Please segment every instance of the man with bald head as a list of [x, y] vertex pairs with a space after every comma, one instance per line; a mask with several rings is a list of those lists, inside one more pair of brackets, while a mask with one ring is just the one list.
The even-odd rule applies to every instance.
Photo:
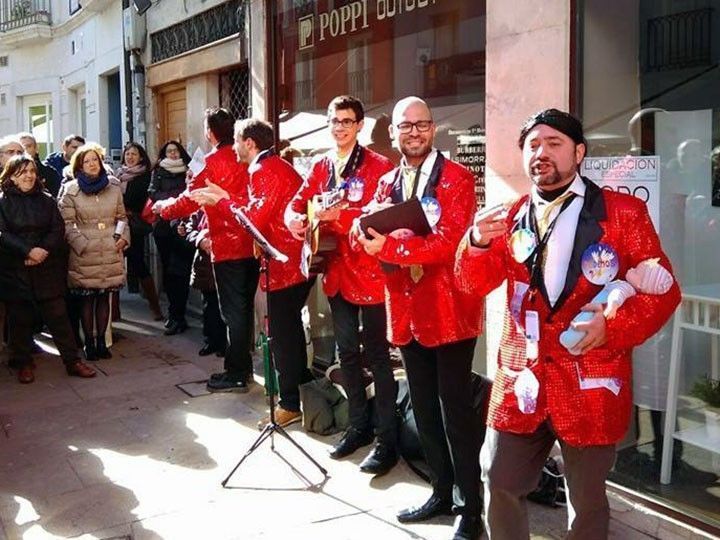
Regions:
[[401, 165], [381, 178], [373, 201], [381, 205], [399, 203], [415, 197], [420, 198], [424, 207], [435, 208], [434, 212], [425, 212], [434, 231], [426, 236], [409, 236], [402, 230], [384, 236], [369, 228], [367, 236], [357, 231], [357, 239], [367, 253], [379, 258], [386, 272], [388, 327], [388, 341], [400, 347], [407, 374], [413, 408], [421, 444], [429, 466], [433, 493], [424, 504], [401, 511], [397, 517], [400, 522], [420, 522], [441, 514], [458, 513], [453, 540], [474, 539], [480, 536], [479, 446], [476, 422], [472, 406], [471, 367], [476, 340], [481, 331], [482, 303], [456, 288], [453, 279], [454, 255], [458, 244], [475, 211], [474, 177], [466, 168], [442, 156], [433, 146], [436, 127], [429, 106], [418, 97], [407, 97], [396, 104], [389, 131], [402, 155]]

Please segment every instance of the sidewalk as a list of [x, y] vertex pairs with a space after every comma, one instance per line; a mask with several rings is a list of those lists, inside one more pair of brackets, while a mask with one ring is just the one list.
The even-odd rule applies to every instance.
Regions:
[[[255, 424], [266, 408], [261, 386], [253, 385], [250, 394], [205, 394], [203, 380], [222, 365], [220, 359], [195, 355], [201, 344], [198, 323], [182, 336], [163, 337], [161, 323], [151, 322], [138, 296], [125, 296], [122, 306], [124, 320], [115, 325], [117, 339], [111, 360], [97, 361], [98, 377], [88, 380], [66, 377], [58, 357], [48, 353], [36, 356], [37, 382], [20, 386], [2, 362], [0, 375], [0, 540], [72, 538], [95, 539], [173, 540], [273, 539], [450, 539], [452, 518], [448, 517], [420, 525], [403, 526], [393, 518], [398, 509], [428, 497], [428, 487], [402, 462], [387, 476], [375, 479], [357, 471], [365, 451], [339, 462], [327, 458], [327, 449], [339, 436], [325, 438], [307, 435], [297, 423], [288, 429], [296, 441], [330, 471], [327, 479], [281, 437], [276, 437], [276, 453], [267, 442], [250, 457], [224, 489], [219, 484], [258, 435]], [[566, 511], [530, 505], [533, 539], [562, 538]], [[614, 514], [637, 518], [613, 521], [611, 537], [625, 540], [653, 538], [636, 531], [642, 527], [636, 512], [613, 501]], [[661, 538], [702, 538], [663, 530]]]

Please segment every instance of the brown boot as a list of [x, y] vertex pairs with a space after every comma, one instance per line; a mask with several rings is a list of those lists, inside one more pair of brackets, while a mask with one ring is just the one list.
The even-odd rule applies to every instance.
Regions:
[[148, 276], [140, 280], [138, 280], [143, 290], [144, 295], [147, 300], [155, 321], [163, 320], [164, 318], [159, 302], [158, 294], [152, 276]]

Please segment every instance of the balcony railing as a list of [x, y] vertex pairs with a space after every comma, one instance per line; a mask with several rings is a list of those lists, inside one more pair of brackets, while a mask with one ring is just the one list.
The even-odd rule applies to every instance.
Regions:
[[349, 94], [359, 99], [366, 104], [372, 103], [373, 98], [372, 93], [372, 73], [370, 69], [361, 70], [348, 72], [348, 90]]
[[712, 24], [713, 12], [712, 8], [707, 8], [654, 18], [647, 21], [647, 32], [646, 71], [655, 71], [672, 70], [707, 65], [711, 63]]
[[36, 24], [50, 25], [52, 21], [50, 8], [51, 0], [0, 0], [0, 32], [3, 32]]

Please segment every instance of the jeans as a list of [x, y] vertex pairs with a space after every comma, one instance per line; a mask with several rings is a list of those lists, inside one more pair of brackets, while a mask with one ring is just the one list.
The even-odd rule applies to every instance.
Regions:
[[[338, 294], [329, 299], [333, 320], [335, 337], [338, 347], [346, 393], [348, 397], [350, 422], [352, 428], [363, 431], [370, 427], [369, 409], [365, 391], [365, 382], [363, 378], [363, 355], [366, 360], [373, 375], [375, 390], [375, 433], [379, 441], [395, 447], [397, 438], [396, 417], [395, 413], [397, 390], [392, 371], [386, 334], [387, 324], [384, 304], [362, 305], [352, 304]], [[362, 316], [362, 335], [360, 331], [360, 316]]]

